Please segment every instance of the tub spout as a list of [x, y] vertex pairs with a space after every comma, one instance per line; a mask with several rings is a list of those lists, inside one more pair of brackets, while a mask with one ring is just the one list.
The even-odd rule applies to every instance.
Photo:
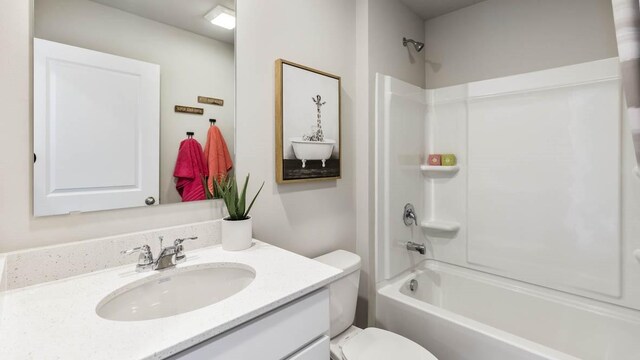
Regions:
[[412, 242], [407, 242], [406, 245], [406, 249], [410, 251], [414, 251], [418, 252], [422, 255], [424, 255], [426, 252], [426, 248], [424, 244], [419, 244]]

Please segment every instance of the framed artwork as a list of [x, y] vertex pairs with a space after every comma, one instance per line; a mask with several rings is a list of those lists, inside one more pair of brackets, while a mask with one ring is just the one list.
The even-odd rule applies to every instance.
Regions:
[[276, 61], [276, 179], [278, 183], [285, 183], [341, 179], [341, 77], [284, 60], [280, 59]]

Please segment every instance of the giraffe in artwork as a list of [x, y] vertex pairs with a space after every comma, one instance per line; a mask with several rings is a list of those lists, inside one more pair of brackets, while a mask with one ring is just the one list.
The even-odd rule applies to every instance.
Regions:
[[327, 101], [322, 101], [321, 95], [316, 95], [315, 99], [312, 96], [312, 101], [316, 104], [317, 110], [317, 120], [316, 127], [312, 130], [311, 135], [304, 135], [302, 140], [309, 141], [313, 141], [324, 142], [324, 136], [322, 128], [321, 117], [321, 107], [325, 105]]

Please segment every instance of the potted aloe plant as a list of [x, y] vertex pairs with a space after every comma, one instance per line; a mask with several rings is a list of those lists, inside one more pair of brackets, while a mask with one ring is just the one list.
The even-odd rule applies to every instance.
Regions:
[[[206, 200], [219, 199], [221, 199], [221, 197], [214, 185], [213, 192], [209, 189], [208, 182], [208, 177], [205, 177], [201, 175], [201, 182], [202, 182]], [[224, 188], [226, 183], [228, 182], [228, 177], [224, 176], [219, 179], [219, 185]], [[213, 179], [213, 180], [215, 184], [215, 179]]]
[[248, 207], [246, 207], [246, 193], [250, 175], [247, 176], [241, 192], [238, 191], [238, 186], [235, 177], [218, 182], [215, 178], [214, 182], [217, 194], [223, 199], [230, 215], [222, 220], [222, 246], [224, 250], [235, 251], [247, 249], [251, 246], [252, 238], [252, 222], [249, 213], [257, 197], [264, 186], [264, 181], [256, 194], [251, 201]]

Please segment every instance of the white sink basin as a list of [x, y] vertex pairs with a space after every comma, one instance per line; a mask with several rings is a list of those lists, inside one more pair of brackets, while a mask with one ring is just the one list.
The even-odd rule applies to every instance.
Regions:
[[109, 320], [124, 321], [135, 321], [155, 319], [177, 315], [208, 306], [228, 298], [246, 288], [255, 279], [255, 271], [247, 265], [231, 263], [213, 263], [210, 264], [167, 270], [121, 288], [104, 298], [97, 306], [96, 313], [101, 317]]

